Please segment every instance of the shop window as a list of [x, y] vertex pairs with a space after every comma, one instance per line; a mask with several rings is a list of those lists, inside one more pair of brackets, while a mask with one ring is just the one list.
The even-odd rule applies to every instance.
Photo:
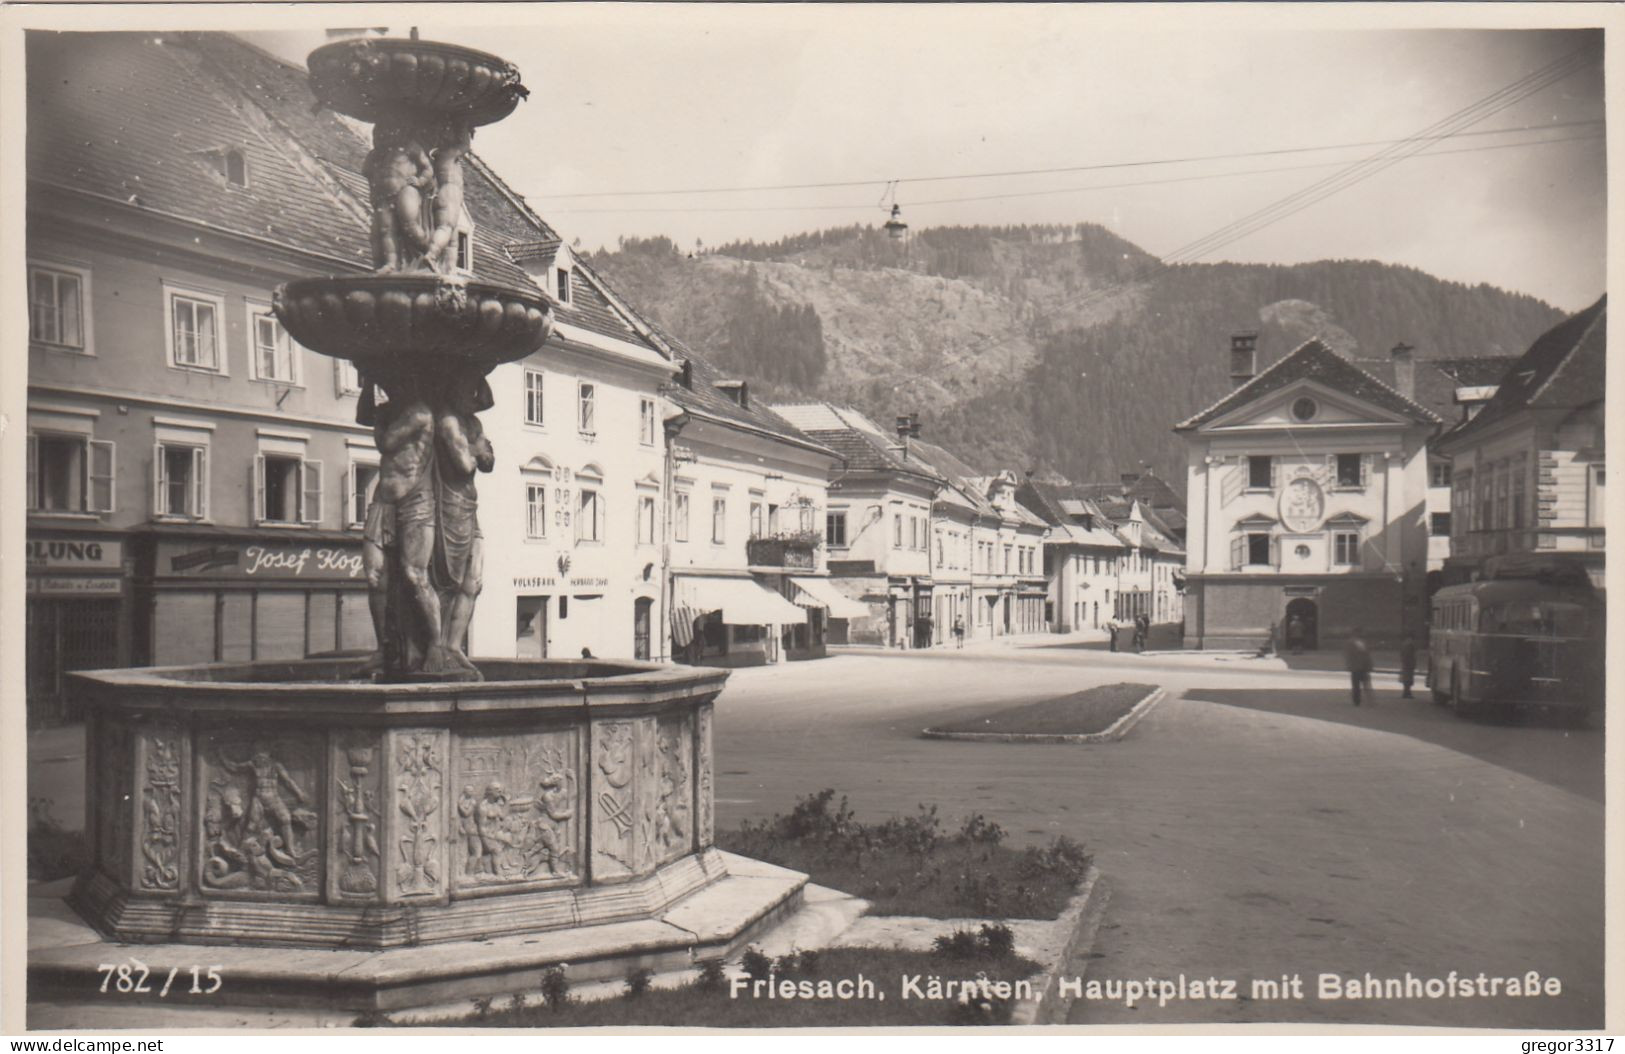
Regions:
[[675, 541], [685, 542], [689, 540], [690, 506], [690, 494], [685, 491], [677, 491], [674, 496], [673, 527], [673, 536]]
[[650, 545], [655, 543], [656, 516], [655, 498], [651, 495], [639, 495], [639, 544]]
[[260, 523], [279, 524], [318, 524], [322, 517], [322, 465], [320, 461], [307, 460], [291, 454], [263, 453], [255, 455], [256, 518]]
[[639, 440], [642, 445], [649, 446], [655, 445], [656, 429], [656, 408], [654, 400], [643, 396], [640, 400]]
[[575, 523], [577, 542], [598, 543], [603, 541], [604, 520], [602, 495], [596, 487], [583, 486], [578, 489], [577, 513]]
[[171, 365], [177, 368], [226, 373], [221, 352], [220, 318], [223, 301], [220, 297], [172, 290], [167, 291], [169, 359]]
[[53, 513], [101, 513], [114, 511], [115, 444], [110, 441], [95, 440], [79, 434], [37, 432], [27, 436], [27, 507], [29, 511]]
[[830, 512], [826, 514], [826, 545], [831, 548], [844, 548], [847, 544], [847, 529], [846, 512]]
[[544, 374], [541, 370], [527, 367], [524, 372], [525, 407], [524, 420], [526, 424], [540, 426], [545, 423], [544, 406]]
[[1274, 457], [1266, 455], [1256, 455], [1247, 457], [1248, 479], [1248, 489], [1270, 490], [1273, 485]]
[[374, 462], [352, 461], [346, 476], [346, 512], [349, 527], [360, 527], [364, 525], [380, 478], [380, 466]]
[[251, 358], [254, 379], [292, 385], [298, 385], [298, 348], [269, 307], [250, 303], [248, 311], [250, 332], [253, 342]]
[[89, 351], [84, 305], [88, 272], [54, 267], [30, 266], [29, 271], [29, 303], [30, 339], [35, 342], [73, 351]]
[[1346, 567], [1359, 565], [1360, 559], [1360, 536], [1358, 532], [1341, 531], [1333, 533], [1333, 565]]
[[578, 387], [578, 431], [584, 435], [590, 436], [595, 434], [595, 385], [589, 382], [579, 382]]
[[154, 489], [154, 515], [161, 518], [206, 519], [208, 514], [208, 493], [207, 450], [204, 446], [163, 441], [155, 444], [154, 461], [155, 476]]

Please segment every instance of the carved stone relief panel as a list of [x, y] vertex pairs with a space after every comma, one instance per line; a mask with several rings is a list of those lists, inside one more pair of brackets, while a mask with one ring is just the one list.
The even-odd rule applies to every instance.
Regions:
[[714, 843], [714, 774], [712, 746], [713, 705], [704, 703], [695, 711], [697, 768], [696, 781], [696, 840], [698, 848], [706, 848]]
[[322, 839], [320, 794], [322, 738], [318, 733], [230, 728], [205, 732], [199, 739], [201, 830], [199, 886], [204, 894], [266, 895], [281, 899], [317, 899], [320, 894], [320, 863]]
[[568, 882], [578, 877], [580, 790], [578, 729], [543, 732], [459, 736], [456, 742], [456, 835], [450, 852], [455, 888], [466, 889], [527, 883]]
[[637, 792], [639, 722], [634, 720], [594, 722], [591, 727], [593, 759], [591, 802], [592, 828], [592, 875], [595, 880], [633, 874], [637, 863], [634, 853], [639, 823]]
[[385, 850], [391, 862], [387, 868], [388, 888], [393, 897], [439, 896], [446, 890], [446, 821], [444, 804], [449, 734], [444, 730], [415, 729], [391, 731], [389, 788], [390, 846]]
[[328, 797], [330, 813], [329, 861], [327, 869], [330, 899], [336, 900], [376, 900], [382, 887], [380, 872], [382, 861], [383, 756], [381, 734], [374, 731], [346, 731], [333, 735], [329, 767], [331, 785]]
[[139, 807], [136, 813], [137, 828], [134, 836], [139, 847], [139, 858], [136, 862], [136, 888], [144, 892], [178, 892], [180, 888], [183, 818], [186, 814], [183, 801], [184, 732], [176, 724], [143, 727], [139, 734], [139, 778], [136, 784]]
[[650, 822], [650, 836], [646, 843], [645, 864], [662, 863], [691, 851], [693, 838], [692, 729], [689, 715], [684, 713], [659, 718], [655, 723], [652, 749], [647, 752], [647, 766], [650, 772], [650, 791], [646, 800]]

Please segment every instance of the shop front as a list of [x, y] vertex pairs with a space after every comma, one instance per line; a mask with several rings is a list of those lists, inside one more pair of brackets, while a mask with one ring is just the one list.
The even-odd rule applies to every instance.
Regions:
[[375, 647], [359, 535], [341, 532], [276, 533], [239, 529], [158, 528], [132, 536], [135, 563], [133, 649], [136, 665], [165, 665], [212, 662], [293, 659], [340, 651], [368, 652]]
[[674, 578], [672, 625], [673, 656], [676, 660], [692, 665], [735, 667], [760, 665], [780, 661], [784, 656], [783, 635], [786, 628], [807, 625], [808, 611], [746, 575], [738, 576], [710, 575], [679, 575]]
[[867, 618], [870, 612], [868, 606], [847, 597], [826, 577], [787, 577], [787, 598], [806, 610], [808, 617], [806, 625], [792, 625], [785, 628], [785, 657], [792, 661], [826, 657], [828, 628], [837, 618], [845, 625], [849, 620]]
[[71, 671], [129, 666], [129, 581], [124, 537], [103, 532], [29, 531], [25, 567], [26, 710], [29, 728], [75, 722], [80, 716], [65, 675]]

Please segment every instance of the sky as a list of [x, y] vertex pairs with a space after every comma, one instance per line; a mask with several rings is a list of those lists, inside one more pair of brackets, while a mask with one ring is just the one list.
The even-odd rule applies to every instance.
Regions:
[[[1593, 30], [1333, 27], [1335, 13], [1269, 11], [1267, 21], [1212, 10], [1048, 5], [562, 5], [503, 10], [424, 8], [415, 12], [421, 36], [493, 51], [515, 63], [532, 94], [507, 121], [479, 130], [474, 147], [556, 228], [589, 251], [625, 236], [668, 235], [684, 248], [883, 220], [892, 192], [910, 226], [1097, 222], [1159, 257], [1177, 250], [1477, 103], [1480, 119], [1455, 136], [1198, 258], [1283, 263], [1333, 258], [1381, 259], [1473, 285], [1482, 281], [1578, 311], [1604, 291], [1606, 198], [1602, 32]], [[1522, 99], [1494, 94], [1575, 51], [1596, 61]], [[313, 28], [244, 35], [297, 62], [325, 37]], [[624, 193], [831, 183], [861, 185], [719, 193]], [[1094, 170], [988, 178], [939, 178], [1084, 166]], [[1148, 165], [1134, 163], [1277, 151], [1263, 156]]]

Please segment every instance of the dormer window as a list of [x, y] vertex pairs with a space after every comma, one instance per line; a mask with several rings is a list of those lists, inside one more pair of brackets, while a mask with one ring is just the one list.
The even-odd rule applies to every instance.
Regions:
[[741, 408], [748, 408], [749, 402], [747, 381], [739, 380], [720, 380], [714, 383], [715, 388]]
[[470, 273], [473, 271], [472, 244], [471, 230], [461, 229], [456, 232], [456, 253], [455, 266], [457, 270]]
[[570, 290], [571, 282], [570, 269], [561, 267], [556, 269], [557, 291], [558, 300], [562, 304], [569, 304], [571, 300]]
[[231, 147], [202, 152], [202, 159], [231, 186], [246, 187], [247, 183], [246, 157], [240, 149]]

